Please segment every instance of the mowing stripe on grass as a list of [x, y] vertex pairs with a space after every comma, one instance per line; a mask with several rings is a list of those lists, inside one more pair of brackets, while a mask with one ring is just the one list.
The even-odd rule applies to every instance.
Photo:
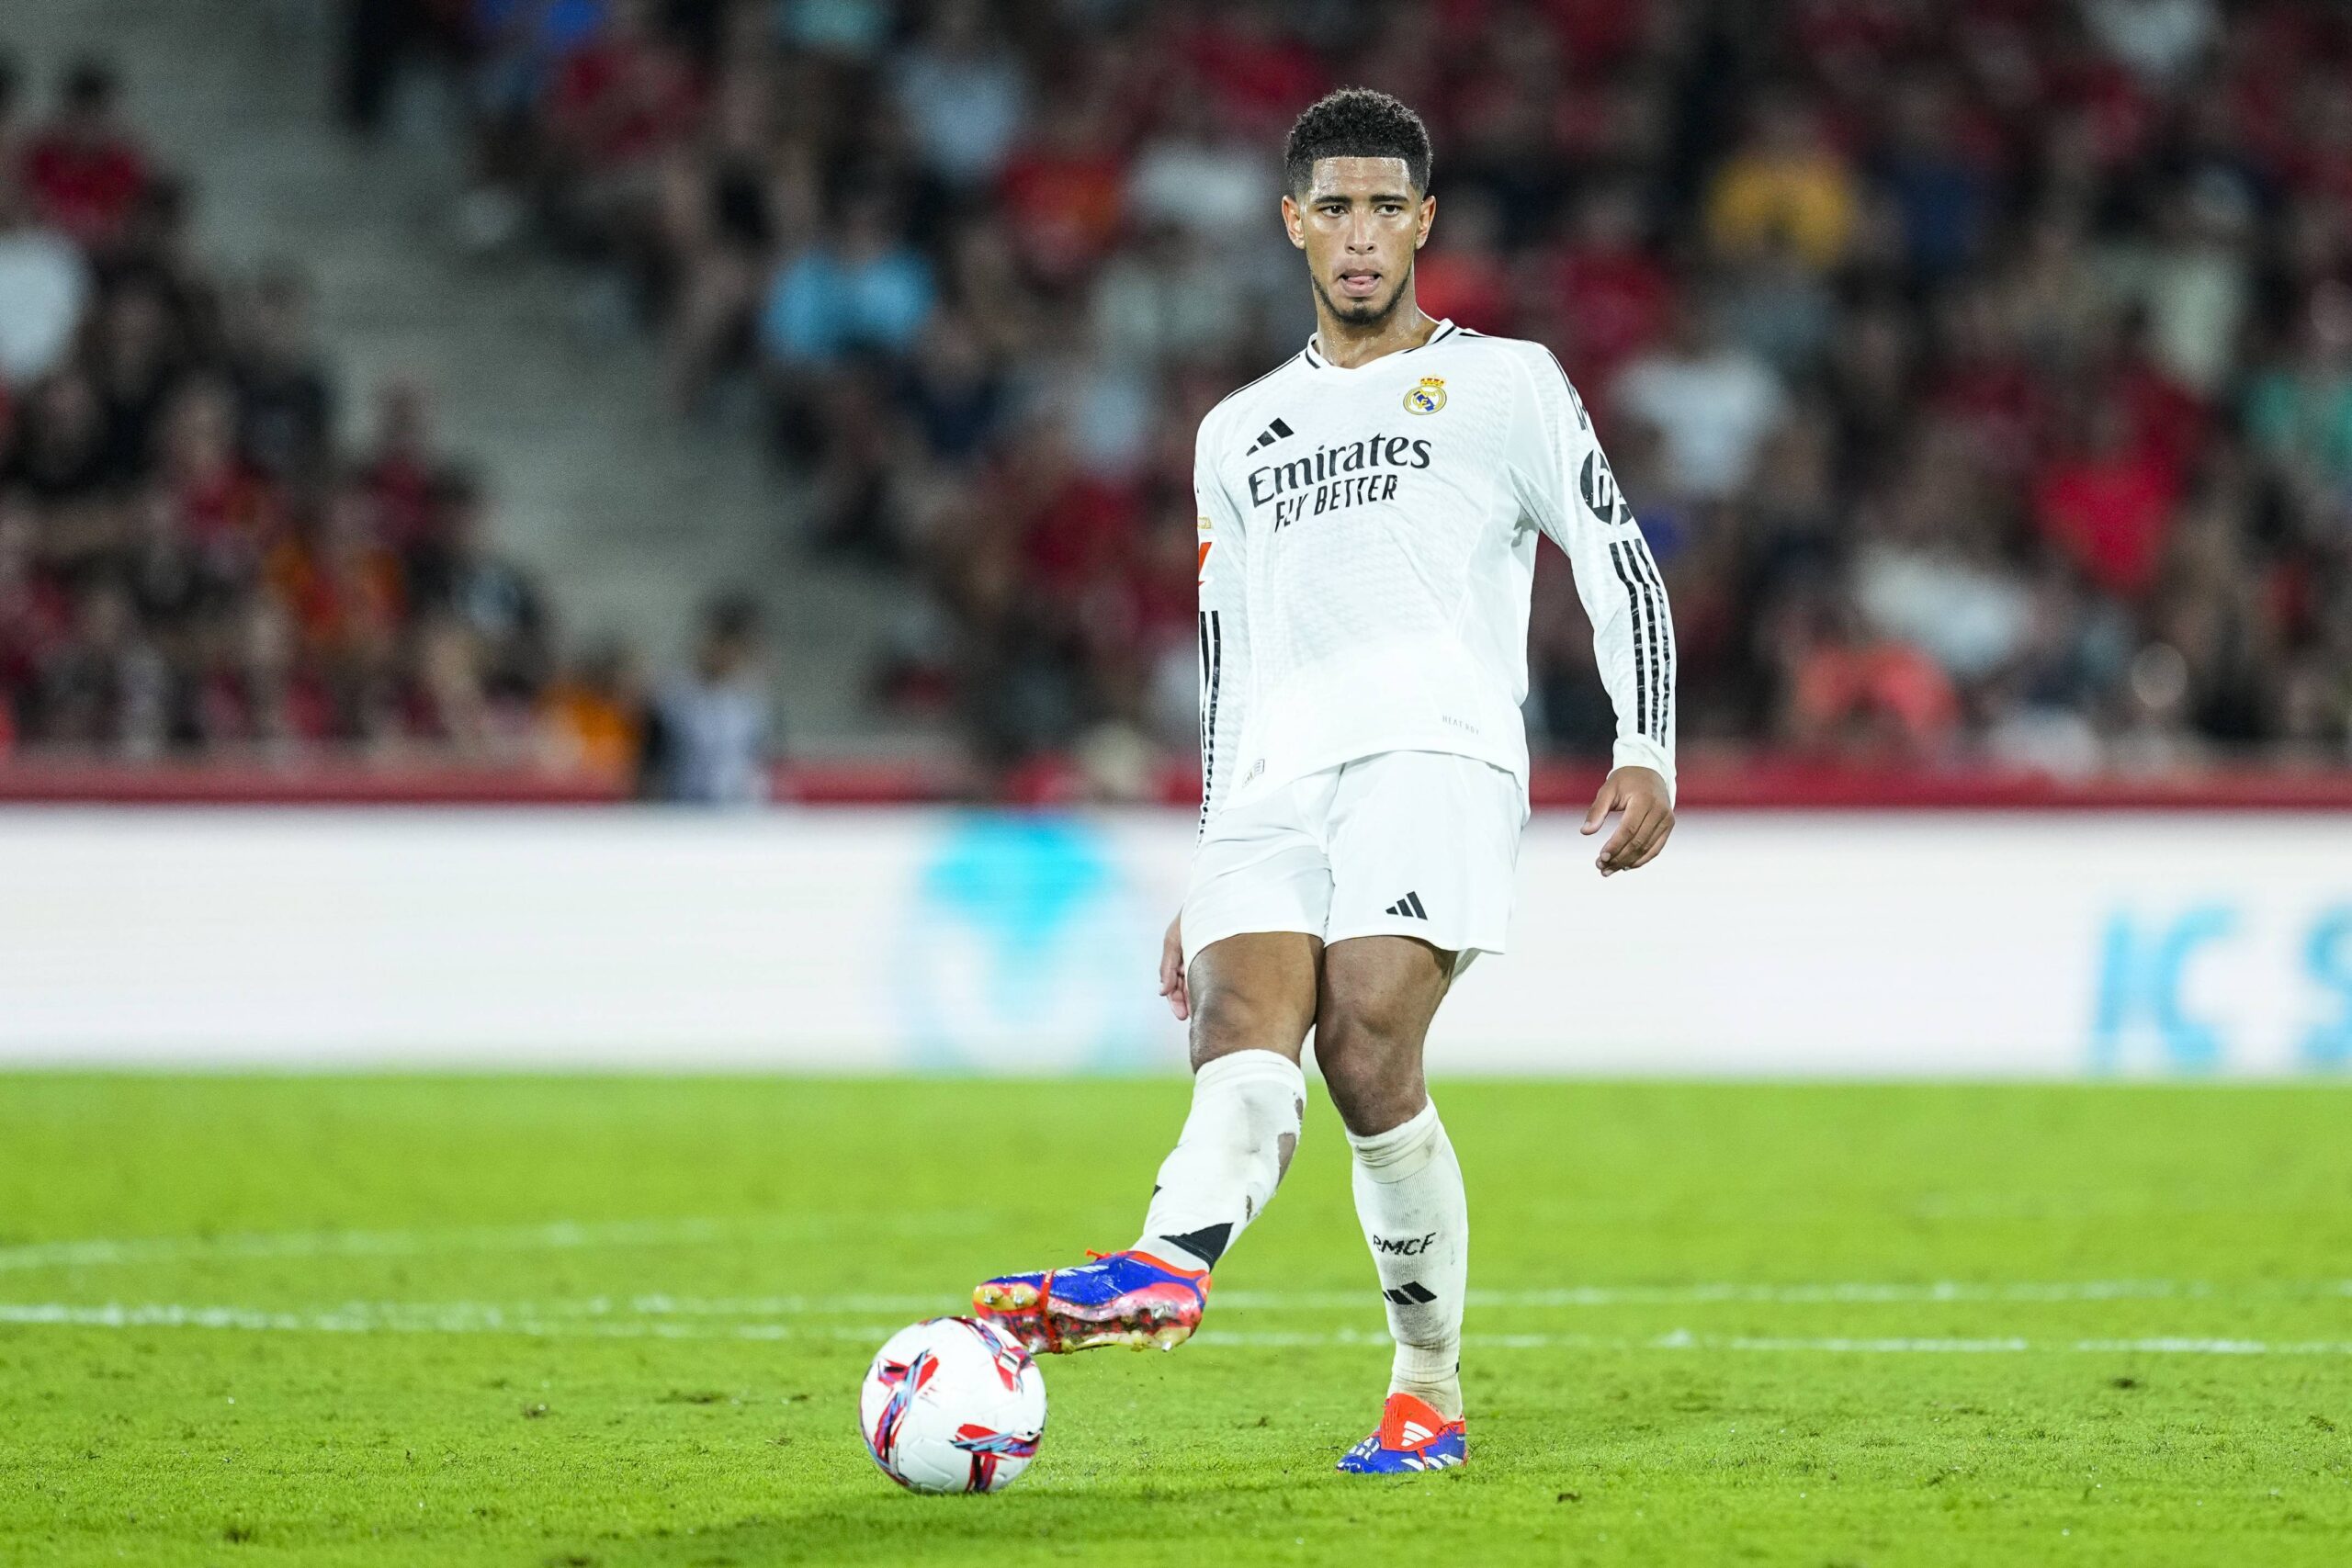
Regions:
[[[2217, 1300], [2352, 1297], [2352, 1280], [2264, 1281], [2237, 1284], [2156, 1280], [2143, 1280], [1860, 1282], [1765, 1284], [1734, 1282], [1583, 1287], [1514, 1291], [1470, 1290], [1465, 1300], [1469, 1308], [1534, 1310], [1656, 1305], [1928, 1304], [1967, 1303], [2066, 1303], [2137, 1300]], [[622, 1303], [582, 1303], [566, 1310], [629, 1310], [651, 1315], [704, 1316], [811, 1316], [951, 1311], [958, 1306], [956, 1297], [941, 1294], [723, 1297], [709, 1298], [641, 1292]], [[1359, 1292], [1229, 1291], [1213, 1293], [1213, 1303], [1221, 1311], [1325, 1311], [1355, 1309], [1378, 1299], [1370, 1285]]]
[[[589, 1223], [562, 1221], [532, 1225], [458, 1227], [382, 1231], [307, 1231], [134, 1238], [96, 1238], [0, 1247], [0, 1271], [258, 1258], [366, 1258], [475, 1252], [520, 1252], [699, 1246], [753, 1237], [806, 1236], [854, 1228], [861, 1236], [874, 1234], [874, 1225], [833, 1220], [753, 1216]], [[942, 1235], [979, 1223], [982, 1217], [967, 1212], [931, 1211], [899, 1215], [888, 1229], [894, 1235]]]
[[[0, 1247], [0, 1271], [245, 1259], [406, 1257], [440, 1253], [561, 1251], [690, 1247], [765, 1236], [818, 1235], [845, 1227], [826, 1220], [741, 1216], [365, 1231], [325, 1230], [134, 1238], [92, 1238]], [[2224, 1282], [2160, 1280], [2068, 1281], [1759, 1282], [1736, 1281], [1599, 1285], [1509, 1291], [1471, 1290], [1466, 1303], [1472, 1307], [1532, 1310], [1639, 1305], [1934, 1303], [1983, 1302], [2057, 1303], [2150, 1300], [2352, 1298], [2352, 1280]], [[953, 1311], [956, 1296], [926, 1294], [703, 1298], [649, 1293], [616, 1303], [602, 1299], [550, 1305], [551, 1314], [597, 1315], [623, 1310], [653, 1316], [803, 1316]], [[1274, 1311], [1340, 1311], [1363, 1305], [1371, 1292], [1227, 1290], [1215, 1298], [1220, 1308]], [[888, 1229], [899, 1235], [942, 1234], [978, 1224], [981, 1217], [967, 1212], [926, 1211], [898, 1215]]]
[[[811, 1332], [772, 1322], [729, 1323], [601, 1316], [580, 1309], [588, 1303], [504, 1306], [468, 1303], [352, 1303], [331, 1308], [292, 1311], [231, 1305], [35, 1303], [0, 1304], [0, 1326], [56, 1326], [116, 1329], [170, 1328], [334, 1334], [507, 1334], [531, 1337], [780, 1340], [810, 1337], [878, 1344], [896, 1329], [896, 1324], [832, 1325]], [[2352, 1341], [2273, 1341], [2184, 1336], [2032, 1340], [2022, 1337], [1769, 1337], [1709, 1335], [1679, 1328], [1650, 1337], [1470, 1332], [1463, 1337], [1465, 1348], [1549, 1350], [1858, 1354], [2003, 1354], [2044, 1353], [2352, 1357]], [[1245, 1348], [1389, 1347], [1390, 1339], [1382, 1330], [1343, 1328], [1313, 1332], [1204, 1330], [1193, 1337], [1199, 1344]]]

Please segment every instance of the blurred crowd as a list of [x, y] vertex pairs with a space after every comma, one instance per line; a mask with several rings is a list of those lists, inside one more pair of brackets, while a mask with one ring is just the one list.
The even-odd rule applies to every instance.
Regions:
[[[875, 695], [899, 711], [951, 716], [992, 757], [1076, 746], [1190, 748], [1193, 735], [1190, 435], [1204, 410], [1296, 348], [1312, 326], [1303, 277], [1275, 223], [1280, 137], [1300, 107], [1343, 82], [1386, 87], [1423, 112], [1437, 141], [1438, 228], [1419, 271], [1423, 306], [1469, 326], [1548, 342], [1580, 386], [1667, 573], [1681, 632], [1685, 743], [1758, 742], [1835, 758], [1991, 759], [2061, 770], [2169, 767], [2231, 751], [2345, 761], [2352, 703], [2352, 13], [2303, 0], [1480, 0], [988, 4], [975, 0], [353, 0], [345, 111], [371, 126], [409, 62], [456, 66], [479, 160], [472, 231], [543, 238], [628, 289], [686, 411], [755, 398], [818, 545], [904, 577], [907, 608]], [[1564, 564], [1548, 553], [1535, 618], [1533, 730], [1554, 750], [1602, 751], [1611, 725]]]
[[189, 195], [120, 113], [115, 75], [95, 60], [71, 68], [44, 114], [25, 109], [17, 72], [0, 59], [0, 755], [140, 761], [201, 756], [277, 765], [326, 757], [582, 772], [659, 798], [742, 802], [765, 795], [768, 693], [757, 667], [759, 616], [749, 600], [724, 597], [708, 607], [690, 665], [650, 688], [627, 649], [606, 643], [560, 660], [545, 598], [530, 575], [487, 546], [483, 484], [436, 447], [424, 391], [400, 379], [379, 388], [356, 449], [339, 441], [338, 384], [311, 335], [307, 285], [290, 269], [229, 277], [203, 265], [189, 241]]
[[537, 754], [549, 744], [595, 745], [586, 728], [560, 716], [569, 682], [553, 667], [540, 593], [527, 576], [484, 547], [481, 485], [435, 448], [424, 394], [405, 383], [381, 388], [365, 445], [349, 450], [337, 443], [339, 387], [309, 333], [307, 286], [290, 270], [227, 277], [201, 263], [189, 242], [189, 195], [119, 110], [119, 85], [103, 62], [74, 66], [46, 107], [30, 105], [16, 71], [0, 61], [0, 749], [139, 760], [193, 753], [292, 759], [339, 744], [488, 761]]

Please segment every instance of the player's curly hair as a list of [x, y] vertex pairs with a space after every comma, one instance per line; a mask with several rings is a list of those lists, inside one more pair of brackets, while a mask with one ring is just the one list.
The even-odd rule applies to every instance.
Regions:
[[1433, 152], [1427, 129], [1417, 113], [1393, 96], [1371, 88], [1349, 87], [1336, 90], [1304, 110], [1288, 133], [1284, 152], [1286, 184], [1294, 196], [1303, 196], [1311, 184], [1313, 165], [1317, 160], [1335, 157], [1396, 157], [1404, 162], [1415, 191], [1429, 190]]

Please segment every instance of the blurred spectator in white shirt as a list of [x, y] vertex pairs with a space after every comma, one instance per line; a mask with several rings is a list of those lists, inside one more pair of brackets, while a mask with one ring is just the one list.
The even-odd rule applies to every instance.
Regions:
[[1235, 306], [1224, 270], [1193, 233], [1179, 226], [1163, 222], [1145, 229], [1138, 241], [1115, 255], [1104, 268], [1092, 297], [1092, 325], [1096, 350], [1119, 364], [1151, 367], [1205, 355], [1232, 331]]
[[2217, 35], [2219, 22], [2211, 0], [2084, 0], [2083, 12], [2087, 29], [2104, 49], [2136, 73], [2159, 85], [2167, 83], [2194, 65]]
[[666, 683], [655, 700], [646, 747], [642, 791], [652, 798], [673, 803], [734, 806], [756, 805], [768, 798], [769, 700], [758, 664], [762, 643], [759, 607], [746, 596], [729, 595], [714, 602], [704, 613], [694, 664]]
[[1017, 58], [989, 39], [985, 8], [975, 0], [951, 0], [940, 7], [924, 37], [898, 64], [895, 80], [897, 100], [932, 168], [950, 182], [968, 187], [984, 184], [996, 176], [1023, 125], [1027, 92]]
[[2031, 628], [2031, 593], [2019, 573], [2001, 558], [1996, 489], [1973, 454], [1967, 432], [1956, 426], [1933, 427], [1905, 454], [1886, 491], [1861, 508], [1867, 536], [1855, 561], [1856, 604], [1877, 631], [1923, 649], [1961, 686], [1987, 678], [2018, 656]]
[[1660, 434], [1668, 485], [1680, 495], [1709, 500], [1729, 498], [1748, 478], [1759, 447], [1786, 417], [1789, 401], [1779, 379], [1759, 357], [1726, 343], [1718, 330], [1715, 307], [1702, 299], [1679, 312], [1669, 342], [1630, 363], [1616, 382], [1611, 400], [1618, 413], [1641, 420]]
[[1256, 241], [1270, 232], [1281, 195], [1278, 174], [1265, 142], [1242, 136], [1219, 118], [1207, 93], [1181, 90], [1173, 98], [1173, 118], [1167, 131], [1143, 145], [1127, 176], [1125, 196], [1131, 216], [1148, 221], [1180, 225], [1213, 243], [1241, 238]]
[[45, 375], [60, 362], [72, 344], [87, 301], [90, 284], [79, 249], [64, 234], [34, 224], [15, 178], [0, 170], [0, 381], [21, 387]]

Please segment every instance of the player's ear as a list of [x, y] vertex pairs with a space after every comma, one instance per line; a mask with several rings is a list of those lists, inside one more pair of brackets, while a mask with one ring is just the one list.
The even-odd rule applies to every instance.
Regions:
[[1281, 198], [1281, 209], [1286, 234], [1295, 248], [1305, 248], [1306, 242], [1303, 227], [1303, 214], [1294, 196], [1286, 192]]
[[1425, 244], [1431, 231], [1436, 207], [1434, 195], [1426, 195], [1420, 205], [1415, 246], [1417, 250]]

